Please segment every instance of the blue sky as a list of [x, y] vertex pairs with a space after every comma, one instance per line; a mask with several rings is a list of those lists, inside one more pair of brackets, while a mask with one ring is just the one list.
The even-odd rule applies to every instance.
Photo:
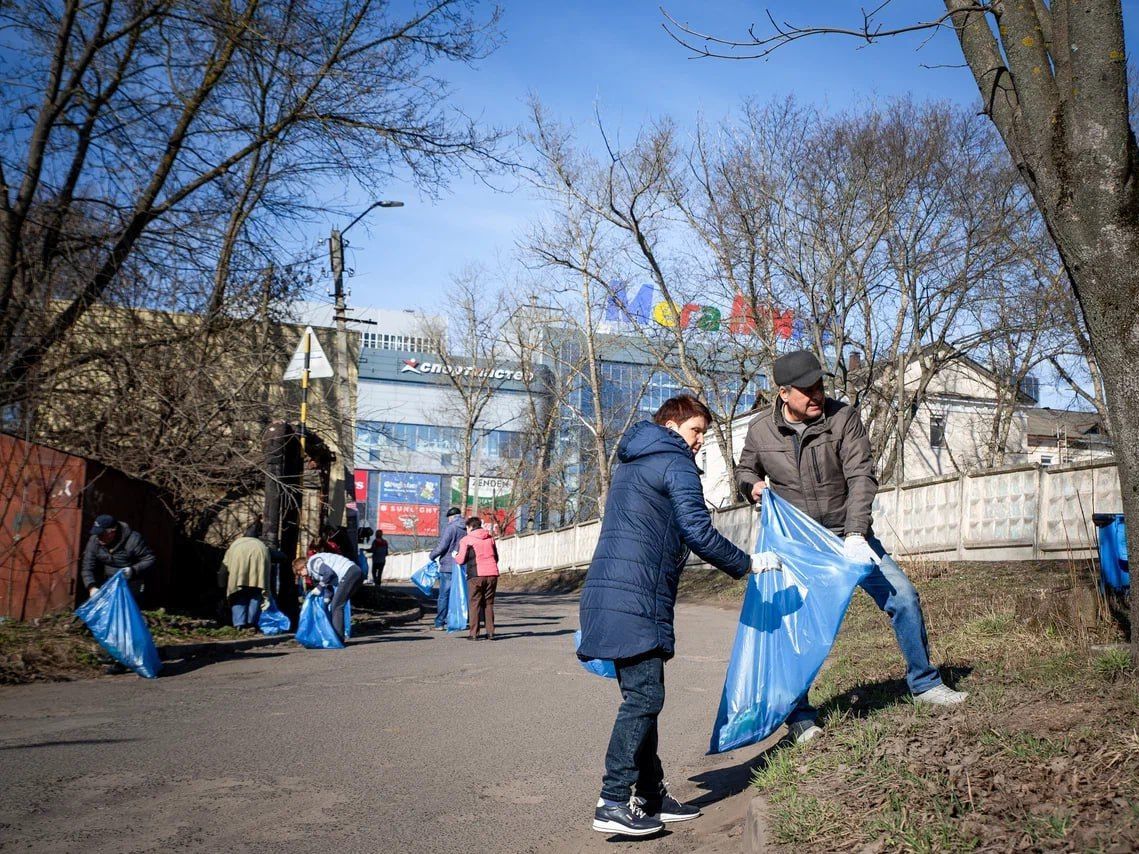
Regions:
[[[457, 102], [466, 110], [502, 127], [514, 127], [524, 123], [528, 94], [538, 95], [553, 118], [577, 126], [586, 145], [598, 144], [592, 115], [598, 109], [608, 127], [630, 138], [642, 124], [666, 113], [686, 128], [701, 114], [710, 121], [729, 114], [747, 97], [765, 100], [790, 95], [837, 111], [874, 97], [885, 98], [910, 94], [921, 99], [946, 99], [969, 105], [978, 100], [971, 74], [961, 66], [956, 40], [951, 30], [888, 39], [871, 45], [841, 36], [813, 37], [781, 48], [770, 59], [758, 61], [695, 59], [663, 31], [660, 5], [696, 29], [720, 35], [744, 35], [750, 22], [766, 28], [765, 7], [778, 19], [801, 25], [818, 24], [857, 27], [861, 22], [860, 4], [830, 0], [764, 2], [673, 0], [575, 0], [502, 0], [505, 43], [475, 69], [456, 67], [439, 70], [455, 86]], [[523, 184], [509, 178], [496, 179], [497, 191], [471, 178], [458, 180], [441, 198], [431, 200], [407, 184], [378, 189], [373, 197], [403, 200], [405, 208], [373, 211], [350, 235], [352, 303], [396, 309], [428, 309], [444, 300], [452, 276], [470, 263], [497, 269], [510, 266], [516, 237], [542, 207]], [[881, 20], [887, 25], [931, 18], [944, 8], [937, 0], [894, 0]], [[1136, 0], [1124, 0], [1125, 10], [1133, 20]], [[333, 219], [313, 227], [325, 235]], [[359, 210], [368, 203], [361, 193]]]

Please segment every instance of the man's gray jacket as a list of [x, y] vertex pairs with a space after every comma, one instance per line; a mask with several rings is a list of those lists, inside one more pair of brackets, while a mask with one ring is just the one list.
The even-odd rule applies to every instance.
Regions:
[[878, 484], [875, 474], [868, 436], [856, 409], [827, 397], [822, 416], [805, 428], [801, 435], [789, 426], [783, 417], [781, 400], [756, 416], [750, 423], [735, 475], [737, 489], [748, 502], [754, 485], [766, 477], [776, 493], [837, 534], [870, 534], [871, 511]]

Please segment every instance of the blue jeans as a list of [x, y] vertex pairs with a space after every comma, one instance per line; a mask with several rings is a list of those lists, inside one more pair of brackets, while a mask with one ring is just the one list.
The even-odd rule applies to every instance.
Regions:
[[[918, 593], [902, 569], [887, 552], [878, 537], [868, 536], [868, 543], [882, 561], [859, 585], [871, 596], [877, 606], [890, 617], [897, 642], [906, 663], [906, 678], [911, 693], [920, 694], [943, 683], [940, 675], [929, 659], [928, 640]], [[787, 724], [814, 719], [817, 712], [809, 705], [805, 692], [795, 709], [788, 718]]]
[[435, 627], [445, 627], [447, 618], [451, 583], [453, 572], [440, 572], [439, 577], [439, 590], [437, 600], [437, 611], [434, 622]]
[[658, 650], [640, 656], [615, 661], [618, 682], [623, 700], [613, 727], [605, 759], [605, 772], [600, 797], [624, 803], [629, 801], [634, 789], [643, 797], [654, 797], [660, 793], [664, 779], [662, 766], [658, 754], [658, 717], [665, 699], [663, 654]]
[[257, 627], [259, 620], [261, 607], [262, 589], [254, 587], [242, 587], [235, 591], [230, 597], [232, 623], [235, 628], [250, 626]]

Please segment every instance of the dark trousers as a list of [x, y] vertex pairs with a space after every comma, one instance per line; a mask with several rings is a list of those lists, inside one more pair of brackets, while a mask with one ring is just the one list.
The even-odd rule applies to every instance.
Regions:
[[344, 639], [344, 607], [354, 593], [363, 585], [363, 571], [359, 566], [354, 566], [346, 572], [337, 585], [329, 606], [330, 610], [329, 617], [331, 623], [340, 638]]
[[602, 782], [601, 797], [623, 803], [629, 801], [634, 790], [643, 797], [655, 797], [661, 790], [664, 778], [662, 766], [658, 754], [658, 717], [664, 702], [664, 659], [661, 651], [657, 650], [640, 656], [615, 661], [618, 683], [623, 699], [614, 724], [605, 760], [605, 774]]
[[373, 581], [376, 586], [380, 586], [383, 571], [387, 560], [383, 558], [378, 559], [373, 556], [372, 563], [372, 575]]
[[468, 578], [469, 606], [469, 632], [471, 637], [477, 637], [480, 618], [485, 621], [486, 633], [489, 638], [493, 638], [495, 633], [494, 624], [494, 602], [498, 578], [497, 576]]

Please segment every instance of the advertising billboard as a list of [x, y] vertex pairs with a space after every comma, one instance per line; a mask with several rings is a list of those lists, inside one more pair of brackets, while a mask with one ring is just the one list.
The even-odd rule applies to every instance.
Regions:
[[379, 477], [379, 489], [377, 513], [377, 525], [392, 535], [427, 536], [439, 536], [439, 527], [441, 478], [437, 475], [431, 475], [396, 472], [380, 472]]
[[380, 488], [379, 501], [384, 502], [395, 502], [424, 505], [428, 504], [438, 507], [440, 499], [440, 476], [397, 472], [382, 472], [380, 478]]
[[407, 503], [387, 502], [380, 500], [377, 517], [378, 524], [388, 535], [425, 536], [438, 536], [440, 508], [436, 505], [426, 505]]

